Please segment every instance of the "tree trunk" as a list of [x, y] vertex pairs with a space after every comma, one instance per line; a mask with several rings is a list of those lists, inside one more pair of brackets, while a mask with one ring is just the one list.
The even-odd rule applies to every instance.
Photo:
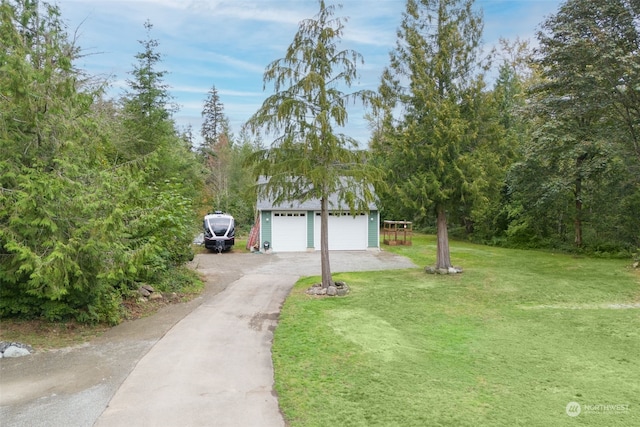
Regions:
[[327, 205], [328, 205], [326, 197], [322, 197], [321, 200], [321, 262], [322, 288], [328, 288], [332, 282], [329, 256], [328, 241], [328, 220], [329, 214]]
[[582, 238], [582, 186], [581, 169], [584, 159], [584, 155], [577, 158], [576, 163], [577, 176], [575, 180], [575, 187], [574, 191], [575, 199], [575, 209], [574, 230], [575, 234], [574, 243], [576, 247], [581, 247], [583, 243]]
[[445, 210], [443, 206], [437, 206], [437, 253], [436, 268], [448, 268], [452, 267], [450, 259], [450, 252], [449, 247], [446, 214]]
[[581, 247], [583, 242], [582, 239], [582, 211], [581, 188], [581, 180], [582, 179], [578, 178], [575, 184], [576, 188], [575, 195], [575, 210], [576, 208], [574, 223], [574, 232], [575, 234], [574, 243], [576, 247]]

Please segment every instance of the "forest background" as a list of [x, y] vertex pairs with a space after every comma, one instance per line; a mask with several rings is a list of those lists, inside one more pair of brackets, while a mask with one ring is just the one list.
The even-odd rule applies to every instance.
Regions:
[[[75, 67], [83, 52], [77, 40], [70, 37], [58, 8], [36, 0], [2, 0], [0, 7], [0, 243], [0, 317], [42, 317], [53, 320], [71, 318], [81, 321], [117, 323], [122, 319], [122, 299], [147, 282], [168, 290], [179, 289], [197, 279], [181, 266], [193, 256], [192, 240], [200, 228], [203, 214], [215, 208], [232, 213], [245, 231], [254, 221], [255, 182], [245, 160], [268, 147], [268, 143], [244, 128], [234, 135], [213, 82], [203, 102], [202, 144], [196, 144], [192, 129], [178, 129], [171, 115], [176, 111], [163, 75], [160, 43], [152, 37], [152, 22], [146, 22], [147, 38], [141, 41], [125, 94], [117, 99], [106, 98], [106, 82]], [[640, 4], [630, 0], [568, 1], [541, 25], [536, 50], [525, 42], [505, 43], [488, 57], [477, 58], [465, 76], [455, 76], [455, 97], [438, 99], [428, 78], [409, 82], [401, 77], [404, 70], [435, 65], [427, 50], [411, 49], [411, 39], [401, 40], [380, 83], [375, 110], [369, 115], [372, 132], [366, 159], [387, 172], [383, 181], [375, 182], [382, 218], [410, 220], [419, 231], [435, 232], [438, 202], [432, 199], [435, 169], [456, 172], [440, 175], [449, 227], [452, 237], [507, 247], [551, 249], [603, 256], [637, 257], [640, 240]], [[432, 119], [447, 124], [448, 136], [420, 134], [418, 124]], [[408, 14], [403, 21], [406, 36], [414, 29], [427, 30]], [[401, 105], [403, 87], [413, 90], [410, 104]], [[489, 71], [499, 76], [490, 87], [485, 78]], [[436, 139], [445, 142], [434, 149]]]

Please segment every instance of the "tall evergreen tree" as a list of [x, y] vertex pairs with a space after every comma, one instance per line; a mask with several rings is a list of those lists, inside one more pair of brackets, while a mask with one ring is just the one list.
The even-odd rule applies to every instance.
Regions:
[[159, 42], [151, 37], [152, 24], [148, 20], [144, 25], [147, 37], [139, 42], [143, 50], [135, 55], [137, 62], [130, 73], [132, 77], [128, 82], [130, 88], [122, 100], [123, 105], [125, 134], [121, 142], [122, 156], [131, 163], [143, 166], [138, 172], [139, 191], [131, 195], [128, 203], [129, 213], [136, 219], [131, 221], [131, 249], [136, 251], [147, 268], [140, 276], [141, 280], [154, 273], [148, 264], [155, 262], [160, 266], [178, 265], [191, 255], [192, 220], [187, 213], [201, 188], [201, 170], [196, 164], [196, 158], [177, 131], [172, 116], [174, 108], [168, 86], [163, 79], [167, 72], [160, 69], [162, 56], [158, 51]]
[[[413, 212], [416, 219], [423, 219], [435, 213], [437, 228], [437, 254], [436, 267], [444, 269], [451, 267], [447, 225], [447, 214], [455, 212], [464, 204], [479, 196], [483, 184], [481, 167], [474, 159], [477, 140], [478, 124], [473, 122], [477, 116], [483, 81], [477, 75], [479, 62], [478, 58], [483, 19], [473, 10], [473, 0], [408, 0], [399, 31], [396, 47], [392, 52], [390, 65], [383, 73], [380, 92], [384, 101], [382, 108], [385, 114], [383, 135], [377, 148], [389, 156], [389, 179], [393, 184], [392, 189]], [[402, 116], [397, 118], [393, 115], [400, 107]]]
[[147, 35], [146, 40], [138, 40], [143, 50], [135, 55], [137, 62], [130, 73], [132, 78], [127, 81], [129, 88], [124, 98], [125, 127], [129, 130], [128, 145], [124, 154], [130, 157], [135, 157], [149, 154], [163, 144], [170, 143], [166, 140], [175, 136], [174, 126], [171, 117], [174, 108], [171, 103], [172, 98], [168, 90], [168, 86], [163, 79], [166, 75], [166, 71], [158, 69], [162, 56], [158, 51], [159, 42], [155, 39], [151, 38], [152, 24], [147, 20], [144, 25]]
[[229, 177], [231, 165], [232, 136], [228, 117], [224, 113], [224, 106], [214, 85], [209, 92], [202, 111], [203, 122], [201, 128], [201, 133], [203, 140], [201, 151], [208, 173], [206, 181], [213, 192], [214, 204], [216, 208], [228, 210], [229, 186]]
[[203, 122], [201, 128], [201, 135], [203, 138], [205, 148], [213, 148], [218, 142], [220, 137], [224, 134], [226, 118], [224, 114], [224, 106], [220, 99], [217, 89], [214, 84], [208, 93], [207, 99], [205, 101], [202, 113]]
[[482, 241], [493, 241], [504, 238], [509, 225], [509, 209], [510, 191], [506, 182], [509, 170], [520, 157], [521, 148], [529, 133], [529, 123], [523, 115], [525, 103], [525, 84], [531, 77], [532, 73], [527, 65], [531, 59], [527, 43], [516, 41], [512, 45], [501, 39], [501, 49], [495, 53], [500, 60], [497, 79], [492, 90], [485, 93], [480, 116], [474, 121], [480, 124], [478, 138], [484, 138], [483, 146], [485, 152], [481, 161], [484, 169], [487, 183], [480, 202], [474, 205], [470, 214], [471, 223], [474, 227], [473, 238]]
[[350, 87], [357, 77], [356, 65], [363, 60], [357, 52], [350, 50], [340, 50], [338, 45], [344, 28], [343, 19], [334, 17], [336, 7], [319, 0], [319, 13], [314, 18], [302, 21], [284, 57], [269, 64], [264, 75], [264, 82], [274, 82], [274, 94], [268, 97], [248, 122], [254, 130], [262, 129], [277, 136], [271, 147], [260, 151], [254, 156], [256, 176], [267, 176], [268, 181], [260, 191], [276, 203], [317, 199], [321, 204], [321, 259], [322, 285], [327, 288], [332, 281], [329, 257], [328, 240], [329, 197], [335, 194], [342, 205], [353, 213], [367, 209], [373, 195], [369, 183], [380, 175], [363, 159], [355, 139], [338, 132], [348, 120], [347, 105], [352, 100], [367, 101], [374, 95], [368, 91], [345, 93], [340, 89]]
[[2, 43], [0, 50], [0, 90], [2, 90], [0, 116], [4, 121], [0, 159], [14, 159], [27, 166], [48, 164], [62, 146], [62, 140], [56, 137], [65, 123], [58, 118], [82, 103], [86, 106], [86, 99], [76, 94], [78, 75], [71, 64], [80, 52], [67, 38], [59, 9], [46, 3], [32, 0], [1, 1], [0, 6], [0, 35]]

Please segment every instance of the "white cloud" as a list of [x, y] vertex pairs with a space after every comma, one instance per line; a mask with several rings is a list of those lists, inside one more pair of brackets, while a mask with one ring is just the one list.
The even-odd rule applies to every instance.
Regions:
[[300, 3], [295, 6], [285, 1], [273, 2], [255, 2], [247, 1], [243, 2], [233, 1], [218, 1], [216, 2], [198, 2], [198, 9], [209, 10], [213, 16], [216, 16], [238, 20], [253, 21], [258, 21], [270, 23], [291, 24], [297, 26], [300, 21], [308, 17], [304, 12], [303, 8], [299, 7]]
[[232, 56], [228, 55], [221, 54], [213, 52], [209, 52], [203, 55], [203, 60], [208, 58], [212, 60], [212, 62], [222, 64], [245, 71], [262, 74], [265, 70], [265, 66], [256, 64], [255, 63], [236, 58]]
[[[160, 69], [168, 71], [165, 80], [181, 109], [176, 115], [176, 121], [183, 123], [193, 120], [194, 128], [198, 126], [203, 102], [212, 86], [216, 86], [227, 114], [235, 130], [255, 112], [270, 93], [270, 86], [264, 93], [262, 79], [265, 68], [272, 61], [284, 56], [301, 20], [313, 17], [319, 8], [316, 0], [51, 0], [60, 5], [63, 19], [68, 22], [71, 33], [80, 26], [78, 43], [88, 55], [78, 61], [78, 65], [93, 75], [110, 76], [113, 94], [119, 94], [126, 86], [127, 73], [136, 62], [134, 55], [142, 50], [139, 41], [147, 36], [142, 24], [148, 19], [154, 25], [150, 36], [159, 41], [159, 52], [163, 54]], [[340, 48], [356, 50], [364, 56], [365, 65], [358, 64], [360, 79], [351, 89], [377, 89], [381, 70], [389, 63], [389, 52], [395, 45], [397, 28], [400, 24], [405, 6], [405, 0], [334, 0], [345, 5], [335, 11], [337, 17], [347, 17]], [[524, 39], [533, 38], [536, 28], [546, 16], [556, 11], [561, 0], [477, 0], [477, 6], [485, 9], [485, 41], [490, 45], [496, 43], [499, 37]], [[366, 144], [369, 130], [362, 116], [362, 109], [354, 108], [350, 113], [348, 132]]]

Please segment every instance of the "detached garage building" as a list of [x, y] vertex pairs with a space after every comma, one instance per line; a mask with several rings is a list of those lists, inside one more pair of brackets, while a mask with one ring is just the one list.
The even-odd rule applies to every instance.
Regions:
[[[273, 252], [292, 252], [320, 250], [321, 209], [319, 200], [315, 199], [300, 204], [282, 205], [275, 206], [267, 200], [258, 200], [257, 205], [260, 235], [260, 248], [268, 241]], [[349, 210], [334, 209], [329, 211], [328, 230], [329, 250], [370, 250], [379, 249], [379, 214], [376, 205], [372, 203], [368, 206], [369, 211], [358, 213], [355, 217], [350, 214]], [[330, 198], [329, 203], [330, 209], [338, 205], [336, 200]]]

